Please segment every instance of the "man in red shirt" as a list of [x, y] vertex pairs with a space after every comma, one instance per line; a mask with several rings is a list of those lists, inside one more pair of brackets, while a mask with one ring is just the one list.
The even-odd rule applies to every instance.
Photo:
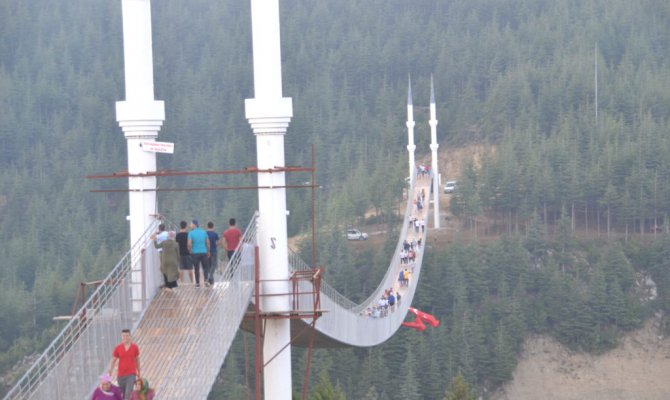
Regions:
[[226, 249], [228, 258], [230, 260], [237, 249], [240, 242], [242, 236], [242, 232], [235, 226], [236, 222], [235, 218], [230, 218], [229, 223], [229, 228], [222, 233], [223, 239], [223, 247]]
[[117, 361], [118, 363], [117, 382], [126, 399], [130, 398], [133, 388], [136, 379], [140, 379], [140, 362], [139, 358], [140, 352], [138, 346], [131, 341], [130, 329], [122, 329], [122, 342], [115, 347], [113, 353], [113, 357], [109, 367], [109, 373], [111, 376]]

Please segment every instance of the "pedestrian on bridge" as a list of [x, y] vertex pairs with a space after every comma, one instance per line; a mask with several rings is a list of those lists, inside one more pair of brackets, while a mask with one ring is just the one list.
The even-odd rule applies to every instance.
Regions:
[[175, 241], [179, 244], [180, 262], [180, 269], [179, 274], [181, 283], [184, 284], [185, 283], [184, 274], [188, 273], [190, 279], [190, 283], [193, 284], [195, 281], [195, 276], [193, 270], [193, 264], [188, 248], [188, 237], [187, 222], [182, 220], [180, 223], [180, 231], [176, 235]]
[[222, 239], [225, 250], [226, 249], [229, 262], [231, 260], [240, 243], [242, 237], [242, 233], [236, 226], [236, 222], [235, 218], [229, 218], [229, 228], [222, 233], [223, 239]]
[[179, 265], [180, 261], [179, 244], [175, 241], [176, 233], [173, 231], [169, 231], [167, 240], [159, 242], [157, 237], [155, 235], [151, 238], [154, 240], [154, 246], [161, 251], [160, 266], [160, 270], [164, 279], [164, 289], [171, 292], [173, 288], [177, 287], [177, 280], [179, 277]]
[[122, 340], [113, 350], [113, 357], [109, 367], [109, 375], [113, 375], [112, 374], [117, 363], [118, 363], [117, 377], [117, 381], [125, 399], [129, 398], [132, 392], [134, 384], [136, 379], [140, 379], [140, 353], [139, 348], [136, 344], [132, 342], [131, 334], [129, 329], [123, 329], [121, 334]]
[[214, 229], [214, 223], [211, 221], [207, 223], [207, 228], [206, 232], [210, 243], [209, 251], [210, 249], [209, 266], [209, 284], [213, 286], [214, 280], [214, 273], [218, 266], [218, 255], [217, 246], [220, 239], [219, 235]]
[[209, 287], [209, 268], [210, 242], [206, 231], [200, 228], [197, 220], [193, 219], [191, 225], [191, 230], [188, 234], [188, 247], [192, 260], [195, 273], [195, 288], [200, 287], [200, 267], [202, 267], [204, 280], [203, 284]]
[[[165, 228], [165, 226], [162, 222], [158, 227], [158, 231], [152, 235], [151, 239], [154, 240], [155, 243], [160, 244], [163, 242], [168, 239], [168, 233]], [[156, 247], [158, 252], [161, 259], [162, 261], [162, 248], [158, 247]]]
[[120, 388], [112, 384], [112, 377], [108, 374], [104, 374], [99, 377], [100, 381], [99, 387], [94, 391], [92, 395], [91, 400], [123, 400], [123, 395]]
[[158, 227], [158, 231], [155, 235], [155, 239], [159, 244], [164, 241], [168, 239], [168, 232], [165, 228], [165, 224], [161, 223]]
[[129, 400], [153, 400], [155, 395], [155, 391], [151, 388], [150, 388], [148, 380], [145, 378], [136, 380], [135, 385], [135, 390], [133, 391]]

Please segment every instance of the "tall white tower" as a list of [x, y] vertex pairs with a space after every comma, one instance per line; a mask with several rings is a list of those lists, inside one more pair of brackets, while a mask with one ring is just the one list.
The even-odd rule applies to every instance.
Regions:
[[[155, 140], [165, 118], [164, 102], [154, 100], [152, 46], [151, 7], [150, 0], [122, 0], [123, 35], [125, 74], [125, 101], [116, 102], [116, 117], [127, 141], [128, 163], [128, 171], [130, 175], [156, 171], [156, 153], [142, 151], [141, 142]], [[129, 213], [131, 246], [136, 243], [154, 220], [156, 212], [156, 177], [129, 177]], [[148, 289], [159, 287], [157, 282], [150, 282], [152, 274], [146, 274], [147, 281], [142, 283], [142, 274], [137, 266], [133, 266], [134, 271], [131, 276], [132, 286], [133, 309], [139, 311], [141, 306], [137, 301], [142, 298], [142, 284]]]
[[412, 90], [411, 87], [411, 76], [408, 79], [408, 89], [407, 112], [407, 120], [406, 124], [408, 131], [408, 143], [407, 148], [409, 155], [409, 172], [410, 184], [414, 182], [416, 173], [415, 168], [415, 151], [416, 147], [414, 141], [414, 129], [415, 123], [413, 115]]
[[439, 144], [437, 144], [436, 133], [436, 127], [438, 123], [436, 116], [436, 108], [434, 94], [434, 88], [433, 77], [431, 73], [431, 88], [430, 111], [430, 118], [429, 123], [431, 130], [431, 142], [430, 147], [432, 155], [432, 163], [431, 167], [433, 182], [434, 216], [434, 228], [440, 228], [440, 218], [439, 195], [439, 189], [438, 152]]
[[[284, 151], [284, 137], [292, 116], [292, 99], [282, 97], [279, 5], [277, 0], [251, 0], [253, 49], [254, 91], [255, 98], [246, 100], [245, 105], [246, 116], [256, 137], [257, 151], [257, 165], [259, 169], [270, 169], [285, 166]], [[287, 234], [286, 181], [284, 172], [258, 174], [258, 185], [269, 189], [259, 189], [258, 243], [259, 249], [261, 289], [261, 312], [283, 314], [289, 310], [288, 285], [289, 272]], [[290, 319], [267, 319], [264, 333], [263, 350], [264, 364], [271, 360], [264, 368], [264, 390], [266, 399], [291, 400], [292, 396], [290, 330]]]

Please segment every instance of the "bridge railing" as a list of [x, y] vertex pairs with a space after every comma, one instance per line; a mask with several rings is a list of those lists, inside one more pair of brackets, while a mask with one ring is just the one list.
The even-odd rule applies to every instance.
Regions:
[[[344, 296], [326, 282], [322, 280], [321, 283], [321, 293], [328, 297], [340, 307], [349, 310], [354, 309], [357, 305], [357, 304]], [[289, 248], [289, 266], [294, 271], [305, 271], [311, 269], [311, 268], [299, 255]]]
[[[410, 285], [405, 289], [402, 301], [391, 307], [384, 318], [370, 318], [366, 312], [368, 307], [376, 306], [386, 289], [393, 287], [397, 279], [396, 274], [400, 269], [399, 254], [409, 230], [409, 220], [413, 211], [413, 194], [416, 186], [412, 185], [409, 192], [409, 197], [402, 228], [399, 237], [398, 243], [386, 273], [380, 284], [366, 300], [359, 304], [354, 303], [322, 280], [321, 285], [320, 309], [325, 311], [317, 321], [317, 329], [324, 334], [334, 339], [334, 342], [356, 346], [370, 346], [378, 344], [386, 340], [397, 330], [404, 319], [413, 298], [420, 275], [424, 249], [416, 253], [415, 266], [413, 271]], [[308, 313], [312, 304], [310, 293], [311, 288], [308, 282], [301, 281], [298, 292], [299, 300], [293, 300], [293, 304], [298, 304], [301, 311]], [[289, 264], [293, 270], [305, 270], [311, 268], [298, 255], [289, 250]], [[419, 236], [425, 245], [427, 230], [423, 230]], [[429, 202], [425, 208], [425, 216], [430, 213]], [[309, 317], [305, 322], [310, 323]]]
[[[385, 290], [392, 286], [395, 279], [396, 270], [394, 266], [398, 265], [399, 255], [403, 247], [403, 242], [409, 227], [409, 221], [413, 208], [412, 196], [414, 191], [416, 180], [413, 180], [408, 192], [408, 200], [403, 220], [403, 224], [400, 232], [400, 236], [388, 269], [380, 284], [366, 300], [358, 304], [350, 300], [324, 281], [321, 282], [321, 292], [329, 298], [335, 304], [344, 309], [350, 310], [355, 313], [359, 313], [372, 304], [376, 304], [379, 299]], [[300, 256], [291, 249], [289, 249], [289, 265], [294, 270], [307, 270], [311, 268]]]
[[[89, 397], [97, 382], [97, 377], [108, 365], [113, 347], [119, 342], [121, 329], [134, 327], [141, 317], [141, 313], [150, 299], [151, 294], [142, 289], [133, 289], [130, 274], [148, 272], [144, 265], [151, 265], [156, 252], [146, 251], [151, 235], [157, 228], [158, 220], [146, 230], [142, 236], [122, 258], [81, 307], [28, 371], [24, 374], [4, 398], [6, 400], [13, 399], [84, 399]], [[133, 297], [132, 293], [142, 293], [142, 297]]]
[[[254, 261], [258, 213], [255, 213], [244, 232], [239, 249], [228, 262], [219, 262], [215, 275], [214, 287], [218, 290], [212, 290], [203, 308], [207, 312], [202, 312], [193, 324], [193, 331], [185, 343], [179, 343], [180, 352], [168, 369], [169, 373], [157, 394], [157, 398], [166, 399], [206, 399], [238, 329], [249, 303], [254, 287]], [[182, 368], [185, 364], [193, 368]]]
[[[396, 279], [396, 267], [399, 263], [399, 258], [400, 252], [403, 248], [403, 242], [407, 234], [409, 226], [409, 222], [413, 208], [413, 197], [417, 179], [414, 178], [408, 190], [408, 194], [407, 203], [398, 242], [388, 268], [381, 282], [372, 294], [365, 300], [355, 307], [352, 311], [358, 313], [362, 312], [372, 305], [376, 305], [386, 289], [392, 287]], [[425, 234], [422, 241], [425, 243]], [[426, 211], [430, 208], [426, 205]]]

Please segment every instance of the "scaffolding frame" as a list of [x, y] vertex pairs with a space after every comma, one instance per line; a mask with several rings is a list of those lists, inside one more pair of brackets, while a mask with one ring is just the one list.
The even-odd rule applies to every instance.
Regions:
[[[306, 400], [309, 384], [309, 375], [316, 331], [316, 321], [325, 311], [320, 309], [321, 303], [321, 282], [324, 268], [320, 267], [307, 270], [293, 270], [288, 280], [291, 285], [291, 293], [278, 293], [267, 295], [261, 293], [261, 283], [274, 280], [260, 280], [259, 248], [255, 246], [255, 257], [254, 302], [253, 311], [247, 314], [244, 319], [253, 320], [255, 337], [255, 400], [262, 400], [262, 389], [261, 385], [263, 369], [283, 351], [309, 330], [310, 336], [307, 351], [307, 360], [304, 377], [301, 400]], [[264, 362], [262, 341], [264, 336], [264, 321], [272, 319], [312, 320], [274, 355]], [[267, 296], [287, 296], [291, 296], [291, 309], [284, 312], [263, 312], [260, 307], [261, 299]], [[307, 296], [310, 300], [307, 310], [301, 307], [301, 298]], [[304, 290], [305, 283], [312, 289]]]

